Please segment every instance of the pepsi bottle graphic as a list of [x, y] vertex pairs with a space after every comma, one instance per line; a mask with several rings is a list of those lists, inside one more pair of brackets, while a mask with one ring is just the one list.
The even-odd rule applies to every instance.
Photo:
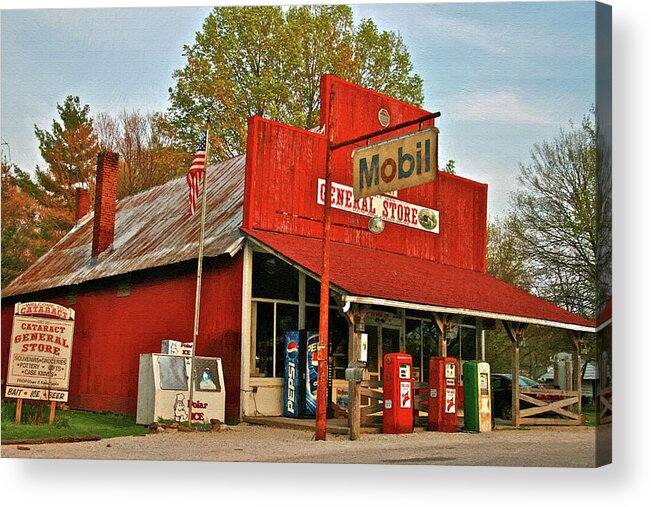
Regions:
[[301, 398], [304, 398], [301, 388], [301, 363], [299, 355], [300, 345], [300, 335], [299, 331], [287, 331], [285, 335], [285, 356], [284, 403], [283, 414], [287, 417], [301, 417], [303, 412]]
[[319, 337], [317, 332], [308, 332], [306, 340], [307, 362], [306, 391], [305, 414], [307, 416], [315, 416], [316, 414], [317, 388], [318, 374], [318, 349]]

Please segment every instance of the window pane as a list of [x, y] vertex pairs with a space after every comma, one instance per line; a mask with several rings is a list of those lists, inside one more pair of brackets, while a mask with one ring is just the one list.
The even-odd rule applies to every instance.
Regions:
[[461, 353], [461, 357], [464, 361], [468, 360], [472, 360], [476, 359], [476, 347], [475, 343], [476, 339], [476, 332], [474, 328], [461, 328], [461, 345], [462, 349]]
[[254, 252], [253, 259], [253, 270], [252, 291], [253, 297], [298, 301], [298, 271], [287, 263], [270, 254]]
[[217, 360], [211, 359], [195, 358], [194, 382], [196, 391], [212, 391], [221, 392], [221, 388], [217, 364]]
[[459, 362], [460, 359], [461, 347], [460, 343], [461, 339], [461, 328], [455, 325], [454, 329], [455, 331], [454, 336], [448, 340], [447, 347], [447, 356], [456, 358]]
[[337, 310], [331, 309], [329, 316], [329, 342], [332, 353], [332, 362], [334, 369], [333, 374], [335, 379], [345, 379], [345, 369], [348, 364], [348, 352], [349, 330], [349, 324], [345, 317], [341, 315]]
[[423, 371], [422, 378], [424, 383], [429, 381], [429, 367], [430, 357], [438, 357], [439, 334], [435, 324], [431, 321], [423, 321], [423, 354], [424, 358]]
[[421, 359], [422, 337], [421, 321], [419, 320], [406, 319], [406, 353], [412, 356], [413, 367], [418, 374], [416, 378], [421, 379], [422, 368]]
[[257, 302], [256, 307], [256, 368], [255, 375], [268, 377], [273, 375], [273, 339], [274, 335], [273, 322], [273, 317], [274, 307], [273, 303], [263, 303]]
[[382, 361], [384, 361], [384, 356], [391, 353], [395, 353], [400, 352], [400, 347], [399, 343], [400, 335], [400, 330], [392, 328], [386, 327], [382, 327], [382, 355], [383, 353]]
[[276, 316], [276, 365], [275, 376], [280, 378], [284, 377], [285, 338], [285, 332], [291, 330], [298, 330], [298, 305], [278, 304], [276, 306], [277, 315]]
[[[333, 357], [334, 371], [334, 378], [345, 379], [345, 368], [348, 364], [348, 350], [349, 328], [348, 322], [344, 316], [340, 315], [337, 310], [331, 308], [329, 312], [329, 348]], [[313, 306], [306, 306], [305, 311], [305, 328], [308, 332], [313, 331], [319, 332], [320, 308]]]
[[309, 303], [320, 304], [320, 282], [315, 280], [311, 276], [306, 275], [306, 302]]
[[318, 331], [319, 329], [320, 311], [319, 307], [310, 306], [306, 306], [305, 311], [305, 329], [308, 331]]
[[375, 326], [370, 326], [366, 325], [366, 332], [368, 335], [368, 347], [367, 368], [369, 372], [374, 373], [379, 373], [378, 356], [379, 353], [378, 348], [378, 328]]
[[188, 390], [188, 382], [185, 364], [185, 358], [182, 356], [157, 356], [160, 373], [160, 388], [163, 390]]

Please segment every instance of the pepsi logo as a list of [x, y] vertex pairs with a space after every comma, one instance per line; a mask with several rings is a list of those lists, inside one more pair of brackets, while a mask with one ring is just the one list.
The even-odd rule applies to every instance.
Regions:
[[292, 354], [294, 354], [298, 352], [298, 346], [296, 342], [294, 341], [290, 341], [287, 346], [287, 353]]

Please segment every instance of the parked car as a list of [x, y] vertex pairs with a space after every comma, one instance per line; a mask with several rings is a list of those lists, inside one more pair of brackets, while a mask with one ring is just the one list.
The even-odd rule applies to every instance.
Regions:
[[[493, 410], [493, 416], [503, 419], [508, 420], [512, 419], [512, 378], [511, 374], [496, 373], [491, 375], [492, 404]], [[549, 389], [550, 387], [541, 384], [527, 377], [519, 376], [519, 382], [520, 388], [533, 389]], [[561, 399], [562, 397], [557, 395], [544, 393], [539, 393], [534, 396], [539, 399], [552, 400]], [[520, 407], [521, 409], [533, 406], [526, 402], [522, 401]], [[557, 386], [552, 387], [557, 389]]]

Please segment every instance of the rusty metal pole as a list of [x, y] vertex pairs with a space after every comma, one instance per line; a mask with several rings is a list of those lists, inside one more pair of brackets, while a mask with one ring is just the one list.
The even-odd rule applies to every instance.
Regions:
[[331, 204], [332, 170], [333, 114], [334, 90], [331, 88], [329, 98], [328, 123], [326, 132], [327, 142], [325, 177], [325, 185], [322, 252], [322, 265], [320, 299], [320, 313], [318, 357], [317, 401], [316, 414], [316, 425], [315, 440], [326, 440], [326, 430], [328, 375], [328, 342], [329, 320], [329, 296], [330, 274], [330, 236], [331, 220], [330, 216]]

